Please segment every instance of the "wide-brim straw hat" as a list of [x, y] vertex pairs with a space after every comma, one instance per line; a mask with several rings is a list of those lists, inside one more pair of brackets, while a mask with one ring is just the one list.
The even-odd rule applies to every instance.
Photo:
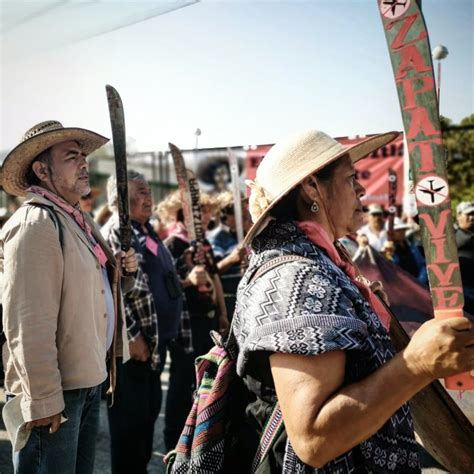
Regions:
[[372, 136], [352, 146], [344, 146], [323, 132], [315, 130], [308, 130], [293, 135], [273, 146], [265, 156], [257, 169], [255, 180], [247, 180], [246, 184], [252, 189], [249, 200], [249, 210], [254, 223], [244, 239], [244, 245], [248, 245], [266, 226], [270, 220], [269, 211], [286, 195], [306, 178], [319, 171], [332, 162], [344, 155], [348, 155], [354, 163], [395, 139], [400, 132], [390, 132]]
[[109, 139], [89, 130], [81, 128], [65, 128], [60, 122], [56, 121], [50, 120], [38, 124], [28, 130], [24, 135], [21, 143], [12, 150], [6, 157], [3, 163], [1, 174], [1, 183], [5, 191], [10, 194], [16, 196], [24, 196], [26, 193], [26, 189], [31, 185], [26, 182], [26, 175], [30, 168], [32, 162], [38, 155], [52, 146], [70, 140], [78, 142], [81, 146], [83, 152], [86, 156], [102, 146], [109, 141]]

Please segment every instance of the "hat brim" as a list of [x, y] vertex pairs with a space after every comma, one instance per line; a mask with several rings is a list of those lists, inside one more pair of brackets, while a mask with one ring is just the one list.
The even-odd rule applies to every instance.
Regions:
[[246, 246], [250, 244], [254, 237], [260, 233], [268, 222], [269, 213], [281, 200], [285, 196], [309, 176], [319, 171], [337, 159], [345, 155], [349, 155], [353, 163], [354, 163], [366, 157], [376, 150], [389, 143], [399, 136], [400, 132], [392, 131], [370, 137], [354, 145], [346, 147], [342, 150], [322, 163], [317, 167], [308, 171], [299, 181], [290, 185], [283, 191], [273, 199], [269, 205], [258, 219], [254, 223], [244, 238], [242, 245]]
[[39, 134], [21, 143], [12, 150], [6, 157], [3, 163], [1, 177], [2, 188], [8, 193], [15, 196], [24, 196], [29, 185], [26, 181], [26, 175], [33, 160], [40, 154], [52, 146], [67, 141], [77, 141], [81, 146], [83, 152], [86, 156], [99, 148], [109, 141], [109, 139], [89, 130], [80, 128], [60, 128], [62, 129], [53, 130]]

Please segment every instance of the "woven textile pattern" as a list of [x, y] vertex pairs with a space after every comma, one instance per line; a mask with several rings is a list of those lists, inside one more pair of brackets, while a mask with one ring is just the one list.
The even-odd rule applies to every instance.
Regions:
[[215, 346], [210, 352], [196, 359], [196, 370], [197, 390], [192, 409], [189, 415], [176, 449], [176, 457], [173, 467], [173, 472], [179, 473], [183, 472], [216, 473], [223, 471], [225, 426], [226, 416], [225, 406], [229, 392], [229, 386], [235, 377], [235, 362], [228, 357], [227, 352], [223, 347]]
[[[252, 363], [267, 358], [269, 353], [278, 352], [305, 355], [315, 355], [337, 350], [344, 350], [346, 354], [346, 370], [344, 386], [366, 377], [392, 358], [394, 354], [389, 337], [376, 314], [347, 275], [339, 268], [292, 223], [273, 223], [253, 241], [253, 252], [248, 269], [239, 286], [236, 309], [234, 316], [234, 330], [239, 346], [239, 355], [237, 361], [237, 373], [244, 377], [248, 375], [260, 381], [268, 380], [268, 374], [258, 373], [269, 365]], [[405, 404], [388, 420], [376, 434], [320, 469], [315, 469], [302, 463], [295, 454], [289, 441], [286, 447], [282, 470], [286, 473], [341, 473], [378, 472], [409, 473], [420, 472], [409, 405]], [[254, 283], [247, 285], [251, 274], [266, 262], [280, 255], [300, 255], [311, 260], [290, 262], [270, 270]]]

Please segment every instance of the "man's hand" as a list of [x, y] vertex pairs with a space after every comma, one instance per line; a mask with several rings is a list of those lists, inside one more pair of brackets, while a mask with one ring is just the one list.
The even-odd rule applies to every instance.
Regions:
[[247, 253], [246, 248], [244, 247], [237, 247], [225, 258], [229, 259], [231, 263], [235, 264], [239, 264], [246, 257]]
[[150, 352], [147, 344], [142, 334], [139, 334], [134, 340], [129, 342], [129, 347], [130, 357], [135, 360], [141, 361], [142, 362], [146, 362], [150, 357]]
[[365, 248], [369, 243], [368, 237], [364, 234], [361, 234], [357, 236], [357, 239], [356, 239], [359, 246], [360, 247]]
[[31, 431], [35, 427], [46, 426], [50, 426], [49, 433], [52, 434], [56, 432], [60, 428], [61, 420], [61, 413], [55, 415], [31, 421], [26, 424], [26, 429]]
[[203, 286], [207, 284], [208, 282], [208, 277], [207, 273], [205, 269], [202, 265], [198, 265], [194, 266], [189, 274], [186, 279], [192, 286]]
[[134, 274], [138, 269], [138, 265], [136, 257], [134, 248], [131, 247], [127, 252], [122, 251], [118, 254], [118, 258], [121, 262], [122, 269], [130, 274]]
[[228, 269], [234, 265], [239, 264], [246, 264], [247, 256], [247, 251], [245, 247], [238, 247], [238, 246], [233, 249], [231, 253], [218, 262], [217, 265], [220, 274], [225, 273]]

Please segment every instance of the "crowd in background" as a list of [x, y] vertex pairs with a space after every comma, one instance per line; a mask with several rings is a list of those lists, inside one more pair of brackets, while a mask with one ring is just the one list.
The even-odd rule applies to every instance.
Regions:
[[[151, 458], [154, 424], [163, 406], [165, 414], [164, 440], [167, 451], [175, 447], [191, 406], [194, 387], [194, 359], [212, 348], [213, 342], [209, 335], [212, 330], [226, 332], [234, 310], [237, 287], [247, 263], [247, 251], [238, 244], [232, 192], [225, 191], [215, 194], [200, 193], [202, 219], [207, 238], [205, 252], [213, 257], [203, 264], [196, 263], [194, 242], [189, 238], [184, 219], [181, 195], [176, 189], [159, 203], [153, 203], [150, 187], [143, 175], [129, 171], [130, 214], [133, 228], [132, 244], [135, 249], [139, 267], [133, 290], [124, 295], [131, 361], [118, 365], [117, 382], [113, 406], [108, 408], [113, 472], [146, 472], [146, 466]], [[390, 217], [381, 204], [370, 204], [366, 210], [365, 224], [354, 234], [341, 240], [352, 256], [368, 245], [407, 272], [421, 284], [427, 286], [428, 278], [419, 226], [415, 219], [395, 216], [390, 226]], [[463, 202], [457, 208], [456, 236], [467, 300], [467, 309], [472, 311], [474, 296], [474, 202]], [[114, 251], [120, 248], [114, 177], [109, 180], [107, 205], [95, 206], [99, 193], [95, 188], [80, 200], [82, 211], [90, 214], [101, 227], [103, 236]], [[168, 399], [162, 400], [161, 377], [167, 357], [171, 360]], [[242, 198], [244, 233], [251, 227], [247, 200]], [[1, 209], [0, 218], [2, 225], [15, 209]]]

